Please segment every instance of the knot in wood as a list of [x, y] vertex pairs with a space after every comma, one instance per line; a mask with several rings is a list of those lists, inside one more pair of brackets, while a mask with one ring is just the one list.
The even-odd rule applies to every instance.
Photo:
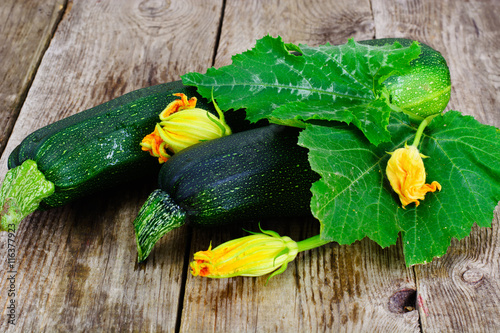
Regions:
[[466, 283], [471, 284], [475, 284], [479, 282], [483, 279], [484, 275], [482, 271], [476, 268], [472, 268], [467, 270], [462, 274], [462, 278]]

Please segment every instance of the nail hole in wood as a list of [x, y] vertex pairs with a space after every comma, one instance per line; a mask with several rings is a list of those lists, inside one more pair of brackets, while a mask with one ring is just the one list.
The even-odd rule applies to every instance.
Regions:
[[403, 289], [398, 291], [391, 296], [389, 300], [389, 304], [388, 306], [390, 311], [394, 313], [404, 313], [412, 311], [416, 309], [417, 291], [414, 289], [409, 288]]

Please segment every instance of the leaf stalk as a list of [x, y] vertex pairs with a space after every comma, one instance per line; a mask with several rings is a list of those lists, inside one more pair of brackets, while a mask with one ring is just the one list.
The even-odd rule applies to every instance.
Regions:
[[297, 242], [298, 248], [298, 252], [301, 252], [313, 249], [327, 244], [331, 242], [326, 240], [321, 239], [320, 235], [318, 233], [318, 235], [308, 238], [304, 240], [300, 241]]

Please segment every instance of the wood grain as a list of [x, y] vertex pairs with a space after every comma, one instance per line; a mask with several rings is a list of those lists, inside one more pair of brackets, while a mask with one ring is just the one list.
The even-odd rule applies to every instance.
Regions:
[[[448, 61], [452, 82], [452, 95], [448, 109], [453, 109], [475, 117], [479, 122], [500, 127], [500, 111], [498, 107], [498, 98], [500, 71], [500, 21], [498, 17], [500, 10], [500, 3], [487, 1], [443, 1], [435, 2], [413, 1], [388, 1], [374, 0], [373, 4], [377, 38], [392, 36], [414, 38], [430, 45], [441, 52]], [[470, 236], [460, 241], [453, 240], [447, 254], [429, 264], [415, 267], [417, 282], [419, 312], [423, 331], [449, 331], [496, 332], [500, 331], [500, 301], [499, 270], [500, 256], [499, 252], [500, 236], [498, 229], [498, 208], [491, 228], [473, 228]]]
[[[188, 276], [182, 316], [181, 331], [190, 332], [243, 332], [256, 330], [260, 332], [322, 332], [326, 331], [343, 332], [387, 331], [400, 332], [419, 332], [418, 312], [414, 311], [416, 290], [413, 271], [405, 268], [400, 244], [383, 250], [368, 239], [349, 246], [328, 245], [315, 250], [302, 253], [290, 264], [285, 272], [267, 281], [267, 276], [257, 278], [207, 279]], [[318, 222], [312, 219], [292, 219], [276, 221], [261, 221], [262, 229], [269, 229], [298, 240], [315, 235], [319, 232]], [[230, 232], [211, 231], [196, 232], [191, 244], [205, 244], [192, 246], [192, 251], [204, 250], [211, 240], [214, 246], [228, 240], [243, 236], [244, 232], [232, 227]], [[248, 230], [259, 230], [250, 224], [242, 226]], [[192, 320], [192, 313], [197, 313], [197, 321]]]
[[232, 55], [242, 52], [254, 46], [256, 40], [268, 34], [274, 36], [281, 36], [285, 42], [300, 43], [305, 43], [311, 46], [315, 46], [327, 43], [338, 44], [346, 42], [348, 38], [363, 39], [372, 39], [375, 34], [372, 14], [369, 0], [320, 1], [316, 0], [310, 1], [301, 0], [285, 1], [268, 1], [260, 0], [246, 1], [244, 7], [238, 0], [230, 0], [226, 2], [223, 25], [215, 63], [216, 67], [230, 64]]
[[437, 331], [500, 332], [500, 246], [499, 209], [497, 208], [492, 228], [483, 228], [473, 227], [470, 236], [460, 241], [454, 240], [446, 255], [429, 264], [416, 267], [417, 284], [422, 326], [424, 330]]
[[2, 64], [0, 68], [0, 155], [4, 149], [8, 138], [11, 132], [28, 89], [32, 81], [42, 56], [50, 41], [65, 6], [66, 0], [46, 0], [34, 2], [29, 0], [4, 0], [0, 6], [0, 57]]
[[[13, 328], [3, 319], [0, 324], [2, 332], [9, 328], [23, 332], [112, 331], [174, 331], [176, 324], [182, 282], [187, 235], [185, 231], [174, 232], [160, 242], [146, 265], [136, 266], [137, 254], [132, 224], [133, 219], [155, 185], [156, 175], [152, 175], [150, 184], [134, 184], [99, 194], [63, 207], [44, 212], [36, 212], [26, 219], [16, 233], [17, 264], [17, 324]], [[8, 154], [21, 139], [37, 128], [136, 89], [155, 84], [174, 80], [187, 71], [202, 70], [211, 64], [220, 19], [221, 1], [188, 2], [184, 1], [92, 1], [84, 0], [70, 3], [42, 61], [1, 161], [3, 178]], [[8, 280], [2, 265], [0, 304], [5, 312], [7, 300]], [[2, 232], [2, 258], [5, 258], [5, 236]]]
[[[212, 49], [215, 41], [220, 11], [220, 0], [214, 3], [204, 2], [200, 5], [175, 2], [140, 1], [136, 0], [119, 4], [113, 1], [93, 1], [83, 4], [77, 1], [69, 7], [48, 50], [40, 67], [41, 75], [37, 75], [31, 88], [15, 129], [10, 138], [11, 142], [0, 163], [0, 175], [5, 173], [5, 163], [1, 163], [10, 151], [28, 134], [38, 128], [136, 89], [179, 79], [181, 75], [188, 71], [201, 71], [211, 64], [213, 54], [205, 50]], [[192, 30], [205, 32], [191, 35], [185, 22], [201, 22]], [[45, 113], [41, 117], [36, 110]]]

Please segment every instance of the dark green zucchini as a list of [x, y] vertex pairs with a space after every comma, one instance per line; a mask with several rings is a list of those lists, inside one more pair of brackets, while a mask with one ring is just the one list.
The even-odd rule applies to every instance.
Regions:
[[310, 169], [307, 154], [307, 150], [297, 145], [299, 129], [276, 125], [271, 125], [234, 134], [192, 146], [175, 155], [162, 166], [159, 176], [159, 188], [152, 193], [141, 209], [134, 223], [140, 262], [147, 257], [155, 243], [166, 233], [186, 223], [198, 226], [218, 226], [237, 220], [249, 220], [261, 218], [310, 215], [311, 184], [319, 179], [319, 175]]
[[9, 156], [8, 165], [12, 172], [7, 174], [0, 192], [2, 215], [2, 230], [7, 229], [6, 224], [17, 225], [25, 216], [39, 207], [43, 209], [62, 205], [94, 192], [147, 175], [157, 177], [159, 167], [157, 160], [141, 150], [140, 141], [153, 130], [160, 113], [175, 98], [174, 93], [183, 93], [190, 97], [198, 97], [197, 107], [216, 113], [213, 105], [197, 94], [194, 88], [185, 86], [178, 81], [137, 90], [39, 129], [25, 138]]

